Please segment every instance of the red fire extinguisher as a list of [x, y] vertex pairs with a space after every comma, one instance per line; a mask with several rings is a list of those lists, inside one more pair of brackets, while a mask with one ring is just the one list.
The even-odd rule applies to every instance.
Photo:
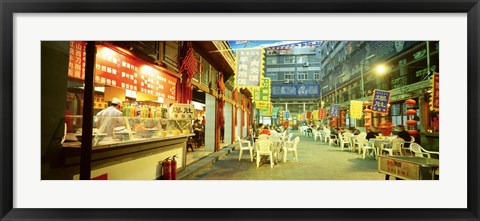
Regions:
[[162, 163], [163, 180], [170, 180], [172, 179], [171, 174], [172, 163], [169, 158], [166, 158]]
[[171, 163], [171, 180], [176, 180], [177, 174], [177, 161], [174, 159], [178, 156], [174, 155], [172, 158]]

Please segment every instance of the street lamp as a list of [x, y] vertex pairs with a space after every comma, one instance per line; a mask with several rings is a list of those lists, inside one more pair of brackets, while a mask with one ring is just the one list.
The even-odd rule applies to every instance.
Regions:
[[369, 56], [364, 59], [360, 62], [360, 66], [361, 82], [361, 97], [362, 99], [365, 95], [364, 90], [364, 83], [363, 72], [363, 68], [365, 61], [374, 57], [376, 55], [374, 54], [373, 54]]

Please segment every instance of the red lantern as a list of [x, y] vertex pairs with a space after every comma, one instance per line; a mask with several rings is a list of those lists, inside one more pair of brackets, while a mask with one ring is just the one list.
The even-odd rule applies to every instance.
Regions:
[[371, 113], [371, 110], [370, 109], [366, 109], [362, 112], [367, 113]]
[[383, 136], [389, 136], [391, 132], [393, 127], [392, 123], [388, 122], [389, 123], [385, 122], [382, 122], [379, 126], [380, 130]]
[[419, 131], [418, 133], [418, 130], [408, 130], [408, 132], [411, 136], [415, 136], [418, 135]]
[[410, 116], [415, 115], [416, 114], [416, 110], [414, 109], [408, 109], [406, 112], [407, 115]]
[[405, 101], [405, 104], [410, 106], [414, 106], [416, 103], [416, 101], [412, 99], [409, 99]]
[[370, 127], [370, 124], [369, 123], [365, 123], [364, 126], [365, 127]]
[[372, 119], [368, 116], [365, 116], [364, 118], [365, 120], [369, 120]]
[[413, 120], [407, 120], [407, 125], [410, 126], [416, 126], [417, 125], [417, 121]]

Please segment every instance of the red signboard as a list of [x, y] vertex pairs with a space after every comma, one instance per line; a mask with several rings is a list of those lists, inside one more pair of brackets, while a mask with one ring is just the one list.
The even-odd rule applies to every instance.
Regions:
[[320, 108], [318, 114], [319, 112], [319, 119], [325, 119], [326, 117], [326, 109], [324, 108]]
[[86, 53], [85, 49], [86, 43], [84, 42], [70, 42], [69, 57], [68, 72], [68, 76], [74, 78], [80, 79], [84, 79], [85, 67], [85, 61]]
[[[120, 53], [102, 45], [97, 45], [97, 49], [95, 67], [95, 75], [94, 80], [96, 84], [99, 84], [126, 89], [172, 100], [176, 100], [176, 88], [177, 78], [167, 74], [162, 70], [132, 56]], [[85, 42], [71, 42], [70, 47], [70, 58], [68, 74], [70, 77], [84, 79], [85, 65]]]
[[432, 104], [434, 109], [439, 109], [439, 77], [439, 73], [436, 73], [432, 76], [434, 77], [433, 94], [433, 104]]

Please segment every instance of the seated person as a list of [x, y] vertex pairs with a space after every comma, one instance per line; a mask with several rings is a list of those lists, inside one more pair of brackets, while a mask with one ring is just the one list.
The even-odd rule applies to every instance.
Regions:
[[368, 132], [366, 136], [366, 140], [368, 140], [372, 138], [377, 138], [375, 137], [380, 135], [379, 134], [376, 130], [376, 128], [372, 127], [370, 127]]
[[[398, 137], [403, 139], [404, 140], [408, 142], [412, 141], [411, 140], [410, 134], [406, 131], [403, 125], [397, 125], [397, 127], [398, 131], [399, 131], [397, 135], [398, 135]], [[411, 143], [406, 143], [405, 142], [404, 147], [409, 147], [409, 144]]]
[[267, 129], [269, 128], [262, 125], [260, 128], [260, 134], [265, 134], [270, 135], [271, 133], [269, 129]]

